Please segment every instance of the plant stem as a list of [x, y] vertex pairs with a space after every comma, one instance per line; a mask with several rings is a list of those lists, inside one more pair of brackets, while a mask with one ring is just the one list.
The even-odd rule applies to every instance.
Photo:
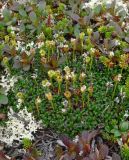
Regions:
[[72, 100], [68, 99], [69, 108], [71, 108], [72, 107], [71, 102], [71, 101]]
[[50, 59], [50, 49], [48, 49], [48, 62]]
[[82, 94], [82, 108], [84, 108], [85, 104], [84, 98], [84, 94]]
[[76, 105], [78, 104], [78, 98], [79, 100], [78, 96], [75, 97]]
[[116, 82], [114, 88], [112, 96], [112, 100], [114, 97], [117, 86], [118, 82]]
[[58, 83], [58, 94], [60, 94], [61, 90], [61, 83]]
[[50, 102], [53, 109], [54, 109], [54, 104], [52, 100]]
[[121, 70], [121, 74], [122, 76], [123, 69], [122, 67]]
[[39, 106], [40, 105], [36, 104], [36, 109], [39, 116]]
[[68, 89], [68, 81], [66, 79], [66, 92]]
[[88, 101], [87, 99], [88, 102], [87, 103], [89, 107], [90, 97], [89, 92], [88, 94]]
[[89, 72], [90, 70], [91, 72], [93, 61], [93, 56], [91, 56], [90, 68]]

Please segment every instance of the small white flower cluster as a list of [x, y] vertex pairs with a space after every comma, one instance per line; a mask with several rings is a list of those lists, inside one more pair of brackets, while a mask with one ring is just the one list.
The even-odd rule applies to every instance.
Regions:
[[1, 85], [3, 89], [4, 87], [4, 93], [6, 96], [11, 88], [12, 90], [14, 85], [17, 81], [17, 77], [13, 76], [11, 77], [9, 73], [6, 71], [6, 74], [1, 76], [0, 85], [0, 87]]
[[30, 56], [31, 52], [27, 50], [28, 47], [30, 51], [31, 49], [35, 48], [34, 42], [33, 41], [29, 43], [25, 44], [24, 42], [18, 41], [17, 42], [16, 50], [23, 52], [26, 52], [27, 55]]
[[125, 111], [124, 117], [127, 118], [129, 117], [129, 111], [127, 111], [129, 110]]
[[5, 143], [10, 146], [12, 145], [14, 140], [20, 142], [21, 142], [23, 138], [27, 138], [31, 140], [35, 139], [34, 138], [33, 133], [34, 133], [39, 129], [41, 128], [41, 122], [36, 122], [33, 116], [32, 117], [32, 113], [29, 113], [26, 108], [22, 110], [17, 113], [15, 113], [11, 108], [10, 111], [8, 114], [8, 119], [10, 119], [6, 123], [7, 126], [5, 127], [0, 127], [0, 141]]
[[107, 0], [109, 1], [105, 0], [90, 0], [90, 2], [86, 3], [88, 2], [84, 3], [84, 4], [82, 8], [85, 9], [83, 8], [88, 8], [93, 9], [100, 5], [102, 5], [106, 6], [107, 9], [112, 7], [112, 5], [115, 1], [115, 9], [116, 15], [125, 16], [123, 17], [128, 17], [129, 13], [127, 5], [128, 4], [123, 2], [125, 1], [121, 0]]

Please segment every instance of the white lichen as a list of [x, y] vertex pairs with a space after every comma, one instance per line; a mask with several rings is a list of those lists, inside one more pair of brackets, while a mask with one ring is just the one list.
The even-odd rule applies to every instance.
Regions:
[[93, 10], [94, 9], [100, 6], [102, 6], [106, 7], [106, 9], [110, 8], [115, 4], [114, 10], [115, 10], [116, 15], [118, 15], [124, 18], [128, 17], [129, 16], [129, 12], [128, 8], [127, 3], [126, 3], [122, 0], [107, 0], [109, 1], [105, 0], [90, 0], [89, 2], [83, 3], [85, 4], [81, 7], [84, 9], [85, 9], [89, 8]]
[[23, 138], [27, 138], [31, 140], [35, 139], [34, 138], [33, 132], [34, 134], [37, 130], [37, 129], [41, 128], [41, 122], [36, 122], [36, 121], [33, 116], [32, 113], [29, 113], [26, 108], [22, 110], [21, 110], [17, 113], [15, 113], [11, 108], [10, 111], [8, 113], [8, 121], [6, 123], [6, 127], [0, 127], [0, 141], [5, 143], [9, 146], [12, 146], [13, 142], [16, 141], [21, 142]]

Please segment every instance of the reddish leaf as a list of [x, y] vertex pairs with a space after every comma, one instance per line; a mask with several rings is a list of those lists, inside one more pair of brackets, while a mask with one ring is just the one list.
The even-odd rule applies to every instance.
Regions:
[[87, 155], [89, 152], [90, 154], [91, 148], [90, 144], [83, 144], [83, 150], [85, 155]]
[[80, 17], [78, 17], [80, 16], [74, 13], [70, 13], [71, 18], [75, 21], [78, 22], [79, 22]]
[[80, 135], [80, 140], [81, 140], [86, 144], [90, 144], [91, 140], [99, 133], [99, 128], [98, 130], [94, 130], [90, 132], [86, 131], [82, 132], [81, 137]]
[[80, 151], [79, 147], [76, 143], [71, 140], [66, 136], [62, 136], [61, 139], [65, 146], [66, 145], [68, 147], [68, 151], [70, 154], [74, 152], [78, 154]]
[[5, 154], [1, 151], [0, 152], [0, 160], [16, 160], [14, 158], [8, 159]]
[[5, 120], [6, 118], [6, 114], [2, 113], [0, 113], [0, 120]]

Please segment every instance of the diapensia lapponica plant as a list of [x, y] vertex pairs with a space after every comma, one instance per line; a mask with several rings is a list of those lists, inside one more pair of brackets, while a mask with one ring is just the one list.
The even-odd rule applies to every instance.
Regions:
[[[60, 132], [64, 132], [69, 134], [72, 136], [84, 129], [89, 129], [95, 127], [100, 123], [104, 123], [104, 137], [107, 139], [116, 140], [111, 132], [114, 126], [118, 126], [121, 120], [128, 120], [128, 106], [128, 80], [129, 58], [128, 54], [129, 50], [129, 26], [128, 17], [129, 13], [128, 8], [128, 3], [121, 0], [117, 2], [115, 0], [111, 1], [98, 1], [92, 0], [89, 2], [79, 1], [75, 3], [72, 1], [42, 1], [38, 2], [34, 1], [24, 1], [14, 2], [9, 0], [7, 5], [0, 5], [0, 20], [0, 37], [1, 41], [0, 48], [0, 67], [7, 70], [10, 75], [19, 77], [14, 86], [12, 90], [9, 91], [9, 96], [2, 98], [7, 101], [2, 104], [0, 98], [0, 111], [5, 112], [8, 101], [8, 106], [12, 106], [15, 111], [21, 110], [26, 106], [29, 111], [34, 113], [35, 117], [41, 119], [46, 127], [51, 127]], [[5, 84], [0, 83], [3, 90]], [[1, 70], [0, 74], [5, 74]], [[2, 76], [2, 81], [5, 79]], [[2, 97], [4, 95], [2, 91]]]

